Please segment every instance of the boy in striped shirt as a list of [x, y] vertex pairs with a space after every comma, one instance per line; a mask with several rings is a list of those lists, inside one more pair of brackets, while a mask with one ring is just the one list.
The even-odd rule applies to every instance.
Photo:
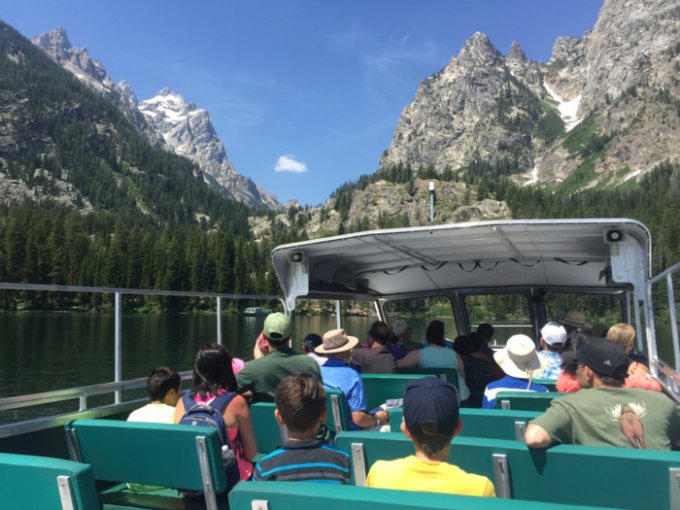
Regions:
[[253, 480], [310, 481], [347, 484], [350, 476], [350, 465], [349, 456], [340, 450], [316, 438], [319, 428], [326, 422], [325, 392], [322, 384], [318, 379], [308, 374], [301, 373], [284, 378], [277, 387], [275, 393], [276, 408], [274, 414], [280, 425], [285, 425], [288, 430], [288, 441], [282, 444], [274, 451], [260, 460], [257, 464], [253, 474]]

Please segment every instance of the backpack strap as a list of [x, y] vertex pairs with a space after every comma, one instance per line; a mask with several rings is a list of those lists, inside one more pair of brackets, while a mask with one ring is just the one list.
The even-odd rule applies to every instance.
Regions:
[[189, 411], [192, 407], [196, 405], [197, 403], [193, 397], [191, 395], [191, 390], [187, 390], [183, 393], [182, 397], [182, 401], [185, 408], [185, 412]]
[[228, 391], [219, 395], [209, 402], [212, 407], [217, 410], [222, 414], [231, 401], [239, 394], [233, 391]]

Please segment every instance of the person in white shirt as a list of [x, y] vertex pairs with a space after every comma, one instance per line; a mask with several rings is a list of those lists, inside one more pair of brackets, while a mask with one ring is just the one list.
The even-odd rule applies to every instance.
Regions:
[[147, 391], [151, 401], [146, 405], [132, 412], [128, 417], [128, 421], [135, 422], [168, 423], [174, 423], [174, 417], [175, 407], [180, 396], [180, 390], [181, 378], [179, 374], [170, 368], [164, 367], [155, 367], [151, 371], [147, 379]]

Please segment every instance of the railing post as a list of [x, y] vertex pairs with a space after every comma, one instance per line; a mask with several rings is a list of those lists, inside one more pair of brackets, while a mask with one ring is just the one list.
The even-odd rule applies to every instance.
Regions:
[[[122, 301], [120, 292], [115, 292], [115, 355], [114, 380], [116, 382], [122, 382], [122, 332], [121, 334], [122, 326], [122, 307], [121, 305]], [[117, 404], [122, 401], [122, 392], [120, 389], [115, 391], [115, 403]]]
[[680, 345], [678, 345], [678, 330], [676, 320], [676, 316], [674, 292], [672, 276], [670, 272], [666, 277], [668, 298], [669, 314], [669, 318], [671, 329], [674, 354], [676, 371], [680, 371]]
[[221, 298], [219, 295], [216, 299], [217, 331], [217, 345], [222, 345], [222, 326], [221, 322], [222, 314], [222, 305]]
[[336, 300], [335, 302], [336, 320], [336, 328], [339, 329], [342, 327], [341, 322], [341, 307], [340, 300]]

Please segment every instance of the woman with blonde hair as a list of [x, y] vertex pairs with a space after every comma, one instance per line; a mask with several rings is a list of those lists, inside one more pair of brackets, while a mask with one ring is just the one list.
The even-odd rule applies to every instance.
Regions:
[[[657, 391], [662, 391], [660, 384], [650, 375], [648, 366], [632, 359], [628, 369], [628, 374], [624, 383], [624, 388], [634, 388], [647, 389]], [[634, 327], [627, 323], [619, 323], [610, 327], [607, 333], [607, 338], [621, 346], [629, 355], [635, 344], [636, 331]]]

